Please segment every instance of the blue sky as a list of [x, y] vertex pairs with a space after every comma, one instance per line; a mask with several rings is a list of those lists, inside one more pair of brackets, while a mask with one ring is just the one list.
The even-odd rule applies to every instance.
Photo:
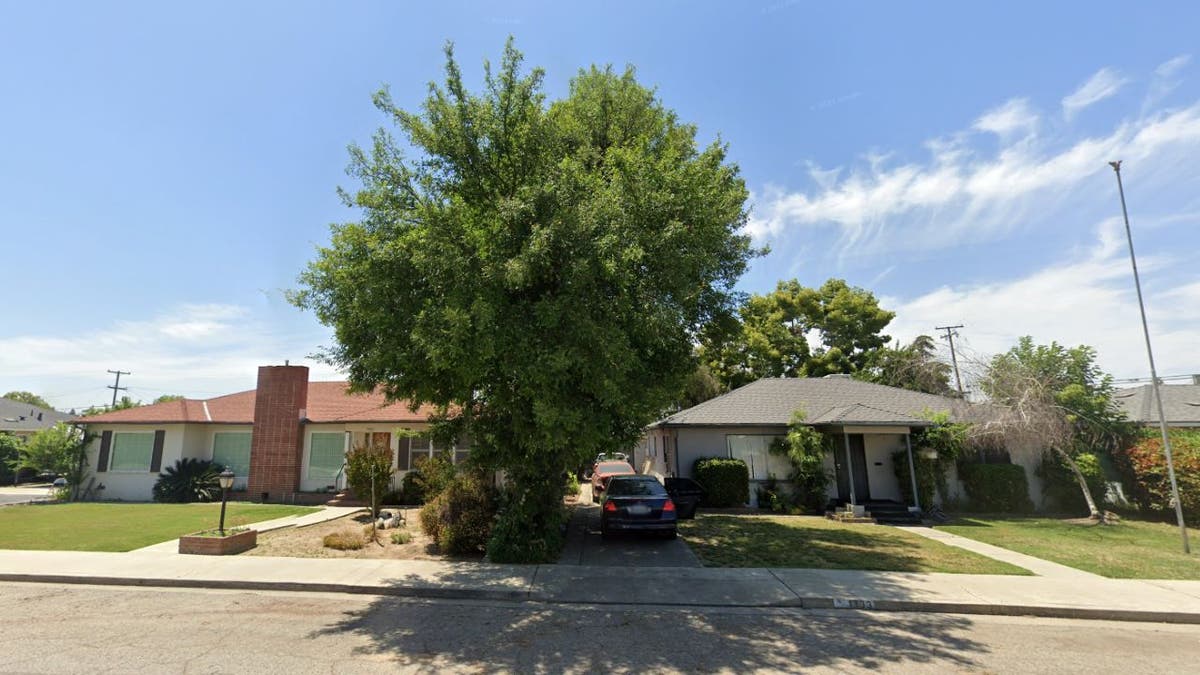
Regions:
[[[648, 3], [442, 3], [433, 10], [406, 10], [401, 3], [0, 3], [0, 245], [10, 286], [0, 324], [0, 391], [29, 388], [62, 408], [104, 402], [109, 368], [129, 370], [130, 393], [145, 400], [167, 391], [202, 397], [253, 387], [255, 365], [304, 360], [330, 333], [281, 298], [333, 222], [353, 217], [334, 194], [347, 181], [345, 148], [386, 122], [370, 104], [370, 94], [386, 83], [401, 106], [414, 107], [441, 72], [443, 42], [451, 40], [472, 83], [511, 33], [530, 64], [545, 67], [547, 94], [559, 97], [578, 68], [594, 63], [630, 64], [704, 139], [723, 138], [755, 197], [750, 232], [773, 249], [742, 279], [743, 290], [763, 292], [785, 277], [815, 285], [834, 275], [871, 289], [899, 316], [888, 332], [906, 340], [939, 324], [962, 323], [963, 350], [976, 359], [1006, 348], [1021, 334], [1098, 347], [1102, 365], [1119, 377], [1143, 377], [1146, 369], [1110, 160], [1121, 157], [1160, 367], [1166, 375], [1200, 372], [1200, 268], [1200, 64], [1195, 60], [1200, 8], [1192, 3], [830, 3], [796, 2], [695, 3], [662, 0]], [[327, 367], [314, 364], [314, 377], [337, 377]]]

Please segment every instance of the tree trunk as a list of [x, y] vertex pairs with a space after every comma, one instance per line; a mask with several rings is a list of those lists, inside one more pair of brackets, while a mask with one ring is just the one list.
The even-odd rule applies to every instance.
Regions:
[[1074, 476], [1086, 501], [1089, 511], [1089, 517], [1094, 520], [1104, 523], [1105, 521], [1103, 513], [1099, 510], [1094, 499], [1089, 490], [1086, 480], [1078, 466], [1070, 455], [1065, 451], [1057, 447], [1053, 448], [1066, 463]]

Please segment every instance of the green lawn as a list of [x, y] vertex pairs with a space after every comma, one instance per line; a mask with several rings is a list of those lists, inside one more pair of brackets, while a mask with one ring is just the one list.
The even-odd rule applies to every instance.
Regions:
[[[34, 504], [0, 508], [0, 549], [100, 551], [123, 552], [170, 540], [189, 533], [216, 527], [219, 519], [220, 503], [196, 504], [71, 503], [67, 504]], [[290, 515], [312, 512], [312, 508], [277, 505], [264, 505], [230, 502], [227, 509], [226, 526], [248, 524]]]
[[1028, 575], [1026, 570], [893, 528], [864, 524], [842, 524], [818, 517], [699, 515], [694, 521], [680, 521], [680, 533], [708, 567], [780, 567], [920, 572]]
[[[1190, 556], [1183, 554], [1177, 525], [1126, 519], [1115, 525], [1099, 525], [1049, 518], [1015, 518], [982, 516], [960, 518], [938, 528], [952, 533], [1112, 578], [1200, 579], [1200, 557], [1195, 552]], [[1193, 547], [1200, 545], [1200, 531], [1188, 528]]]

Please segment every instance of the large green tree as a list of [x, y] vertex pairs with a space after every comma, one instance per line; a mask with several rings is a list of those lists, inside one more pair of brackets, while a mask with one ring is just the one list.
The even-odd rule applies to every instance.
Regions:
[[43, 398], [31, 392], [25, 391], [11, 391], [4, 394], [1, 398], [17, 401], [43, 408], [53, 410], [54, 408]]
[[1075, 478], [1092, 518], [1103, 520], [1103, 516], [1079, 465], [1082, 455], [1089, 455], [1088, 463], [1110, 454], [1129, 440], [1135, 430], [1112, 400], [1114, 389], [1111, 376], [1104, 373], [1096, 362], [1097, 352], [1087, 344], [1069, 348], [1055, 342], [1045, 345], [1036, 344], [1030, 336], [1022, 336], [1014, 347], [992, 359], [979, 383], [993, 405], [982, 410], [991, 411], [984, 423], [973, 426], [973, 432], [1004, 436], [1010, 448], [1030, 448], [1050, 450]]
[[779, 282], [774, 292], [748, 297], [738, 311], [738, 325], [733, 331], [721, 330], [708, 333], [703, 345], [704, 359], [725, 387], [735, 388], [764, 377], [815, 377], [836, 373], [854, 373], [866, 367], [873, 353], [882, 347], [890, 338], [882, 332], [895, 316], [893, 312], [882, 309], [874, 295], [865, 289], [850, 286], [842, 279], [830, 279], [817, 289], [805, 287], [795, 280]]
[[910, 390], [945, 396], [956, 395], [956, 391], [950, 384], [951, 366], [937, 358], [935, 341], [928, 335], [919, 335], [909, 344], [898, 344], [894, 347], [886, 345], [869, 354], [865, 368], [855, 374], [858, 379]]
[[442, 426], [471, 434], [473, 460], [505, 472], [509, 489], [488, 552], [495, 561], [544, 561], [556, 558], [560, 544], [562, 473], [599, 452], [632, 445], [645, 425], [675, 400], [696, 363], [692, 351], [700, 327], [734, 309], [734, 284], [755, 252], [744, 235], [746, 188], [720, 141], [699, 148], [695, 127], [683, 122], [628, 70], [590, 67], [573, 77], [567, 97], [548, 104], [542, 92], [542, 70], [524, 71], [510, 40], [497, 71], [486, 66], [483, 91], [468, 91], [449, 47], [444, 84], [432, 85], [419, 111], [401, 110], [384, 90], [375, 96], [376, 106], [393, 120], [404, 141], [380, 130], [369, 151], [352, 147], [350, 172], [363, 185], [345, 198], [362, 219], [333, 227], [332, 241], [301, 276], [301, 288], [292, 298], [334, 329], [336, 341], [325, 357], [345, 370], [356, 390], [380, 386], [390, 397], [442, 407]]

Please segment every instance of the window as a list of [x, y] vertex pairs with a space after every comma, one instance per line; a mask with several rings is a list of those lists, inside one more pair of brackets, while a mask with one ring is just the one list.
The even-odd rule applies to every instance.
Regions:
[[727, 441], [730, 457], [743, 460], [748, 467], [751, 480], [766, 480], [772, 475], [778, 478], [784, 479], [789, 475], [791, 468], [786, 457], [775, 455], [770, 452], [770, 444], [781, 436], [753, 435], [727, 435]]
[[236, 477], [234, 485], [235, 490], [244, 489], [248, 478], [250, 468], [251, 434], [244, 432], [219, 432], [214, 434], [213, 447], [213, 462], [234, 473]]
[[410, 456], [408, 469], [413, 469], [417, 468], [421, 461], [429, 459], [432, 453], [432, 446], [430, 438], [426, 436], [418, 436], [410, 438]]
[[154, 433], [113, 433], [113, 441], [112, 456], [110, 462], [109, 471], [118, 472], [149, 472], [151, 464], [154, 442]]
[[309, 480], [333, 480], [342, 468], [345, 456], [345, 434], [341, 432], [334, 433], [312, 433], [310, 437], [310, 452], [307, 476]]

